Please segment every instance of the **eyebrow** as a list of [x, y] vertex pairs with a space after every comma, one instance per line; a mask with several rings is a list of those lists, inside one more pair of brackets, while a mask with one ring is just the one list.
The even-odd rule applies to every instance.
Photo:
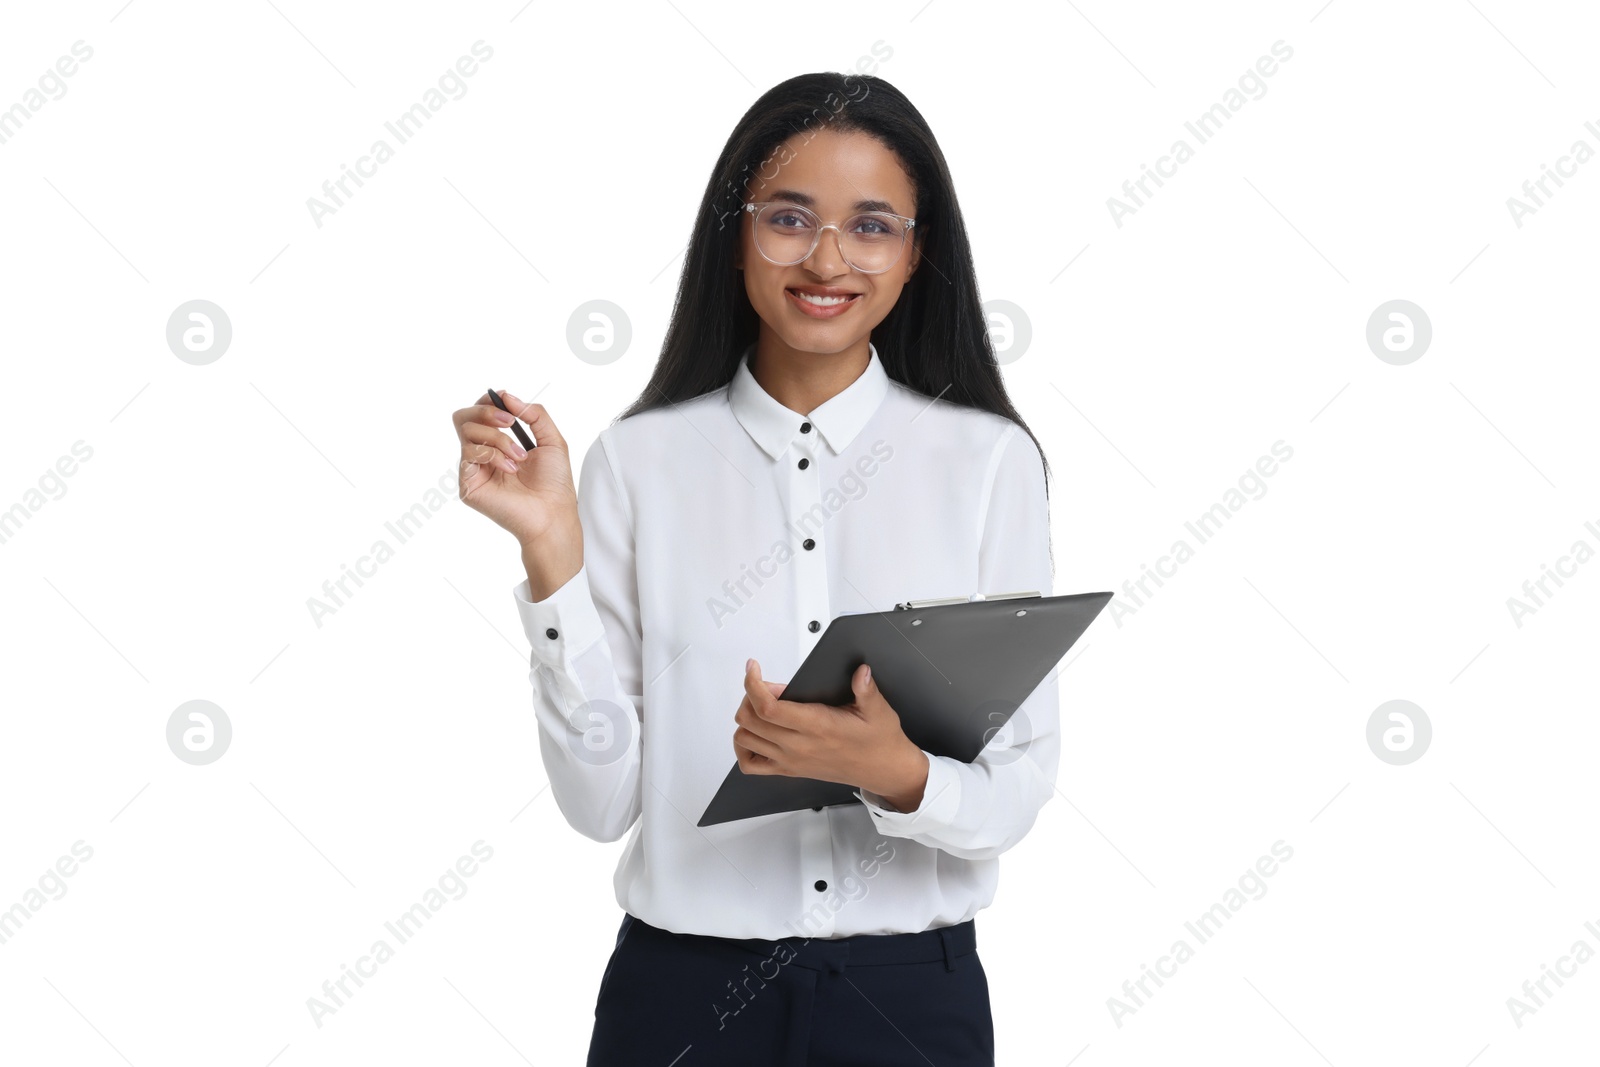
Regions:
[[[791, 202], [814, 210], [816, 205], [815, 199], [808, 194], [791, 189], [779, 189], [771, 192], [771, 199]], [[859, 212], [884, 212], [892, 214], [899, 214], [888, 201], [865, 199], [856, 201], [852, 206], [852, 210]]]

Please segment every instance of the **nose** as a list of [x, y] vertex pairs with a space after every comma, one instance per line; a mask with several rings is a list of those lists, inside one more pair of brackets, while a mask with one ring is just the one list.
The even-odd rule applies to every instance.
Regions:
[[[821, 278], [831, 278], [848, 273], [853, 269], [845, 260], [842, 248], [842, 232], [836, 224], [827, 224], [818, 231], [818, 239], [811, 255], [804, 262], [809, 271]], [[831, 241], [827, 239], [826, 230], [832, 230], [834, 235]]]

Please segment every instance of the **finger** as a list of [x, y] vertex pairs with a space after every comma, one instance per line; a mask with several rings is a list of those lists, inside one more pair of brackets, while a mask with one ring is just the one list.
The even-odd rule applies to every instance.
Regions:
[[[462, 444], [461, 491], [463, 498], [484, 483], [492, 479], [492, 470], [502, 470], [512, 474], [517, 473], [517, 455], [496, 442], [496, 438], [507, 443], [511, 440], [498, 433], [498, 429], [509, 425], [514, 421], [510, 415], [486, 403], [488, 398], [486, 393], [477, 406], [459, 409], [452, 414], [452, 420]], [[484, 447], [491, 444], [502, 454], [494, 455]], [[479, 480], [479, 465], [488, 468]]]
[[735, 746], [736, 759], [739, 767], [743, 773], [752, 775], [773, 773], [775, 765], [769, 758], [762, 756], [740, 746]]
[[758, 714], [764, 714], [766, 708], [776, 698], [770, 685], [765, 682], [761, 675], [760, 663], [753, 658], [747, 660], [744, 681], [746, 699]]
[[459, 431], [462, 426], [475, 423], [486, 426], [509, 427], [517, 417], [509, 411], [503, 411], [492, 403], [486, 393], [481, 397], [476, 405], [462, 408], [452, 413], [452, 420]]
[[747, 729], [742, 728], [735, 732], [734, 739], [735, 745], [758, 755], [771, 759], [775, 759], [782, 755], [782, 748], [769, 740]]
[[458, 478], [459, 484], [458, 495], [463, 502], [470, 502], [477, 491], [485, 484], [493, 480], [494, 472], [492, 468], [465, 459], [460, 463]]
[[870, 666], [864, 663], [857, 667], [852, 676], [852, 690], [855, 695], [857, 707], [864, 707], [867, 702], [877, 700], [879, 695], [871, 675]]
[[744, 680], [745, 697], [744, 701], [759, 712], [763, 703], [771, 698], [770, 690], [762, 684], [759, 663], [753, 658], [748, 658], [746, 664]]
[[757, 661], [749, 659], [745, 678], [746, 698], [756, 715], [765, 722], [793, 732], [790, 723], [792, 718], [785, 707], [780, 704], [778, 697], [760, 676], [760, 667]]
[[[769, 680], [763, 680], [763, 683], [771, 695], [781, 699], [784, 691], [786, 691], [787, 683], [774, 682]], [[748, 704], [749, 702], [747, 693], [744, 704]]]
[[518, 470], [516, 461], [499, 449], [487, 444], [476, 444], [468, 442], [462, 446], [462, 461], [465, 469], [470, 465], [502, 470], [515, 475]]
[[735, 716], [736, 724], [748, 732], [754, 733], [771, 742], [782, 742], [786, 736], [792, 735], [794, 731], [765, 719], [752, 708], [747, 698], [740, 706]]
[[566, 452], [568, 445], [545, 407], [540, 404], [523, 401], [508, 391], [500, 390], [500, 394], [508, 409], [528, 426], [531, 431], [537, 447], [554, 446]]
[[461, 427], [458, 433], [464, 444], [471, 443], [491, 446], [514, 460], [520, 460], [526, 457], [527, 451], [515, 440], [497, 428], [469, 422]]

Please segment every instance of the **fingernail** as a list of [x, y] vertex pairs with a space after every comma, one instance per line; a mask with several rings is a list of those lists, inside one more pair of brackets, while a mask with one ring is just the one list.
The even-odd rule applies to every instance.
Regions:
[[746, 662], [746, 668], [747, 672], [752, 669], [755, 662], [753, 658], [749, 658]]
[[870, 683], [871, 679], [871, 669], [869, 665], [865, 667], [864, 674], [864, 681]]

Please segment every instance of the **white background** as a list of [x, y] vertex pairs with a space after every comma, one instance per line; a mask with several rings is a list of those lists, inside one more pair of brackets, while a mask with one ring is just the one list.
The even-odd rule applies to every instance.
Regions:
[[[1033, 339], [1004, 366], [1008, 388], [1051, 459], [1057, 593], [1120, 588], [1184, 537], [1197, 551], [1137, 612], [1099, 619], [1064, 670], [1061, 793], [1003, 862], [999, 897], [978, 919], [1003, 1064], [1534, 1064], [1593, 1057], [1600, 961], [1588, 962], [1518, 1028], [1505, 1002], [1581, 939], [1600, 952], [1600, 871], [1594, 852], [1598, 561], [1586, 564], [1518, 627], [1506, 602], [1581, 539], [1600, 549], [1593, 310], [1600, 159], [1584, 166], [1518, 228], [1505, 202], [1600, 124], [1595, 11], [1580, 3], [1320, 1], [1191, 5], [888, 3], [828, 9], [677, 0], [623, 5], [108, 1], [7, 6], [0, 36], [0, 109], [15, 104], [81, 39], [94, 54], [0, 149], [4, 221], [0, 510], [21, 503], [78, 440], [93, 451], [0, 548], [6, 631], [0, 779], [0, 909], [18, 903], [78, 840], [94, 853], [0, 950], [0, 1061], [85, 1064], [581, 1063], [618, 919], [610, 877], [623, 844], [594, 845], [566, 826], [545, 786], [511, 586], [521, 578], [514, 541], [453, 498], [320, 628], [306, 605], [455, 466], [451, 412], [494, 384], [547, 404], [577, 453], [640, 391], [659, 349], [694, 211], [723, 140], [761, 91], [805, 70], [849, 70], [882, 41], [880, 74], [909, 95], [943, 144], [969, 226], [984, 296], [1023, 308]], [[481, 38], [494, 57], [340, 209], [316, 226], [306, 205]], [[315, 1024], [306, 1004], [481, 839], [494, 857], [336, 1013]], [[233, 323], [231, 348], [207, 367], [180, 362], [165, 343], [167, 317], [192, 298], [217, 302]], [[635, 339], [621, 360], [596, 368], [567, 349], [567, 317], [591, 298], [625, 308]], [[234, 739], [217, 763], [190, 767], [167, 749], [167, 718], [192, 698], [223, 707]], [[1422, 706], [1434, 736], [1420, 760], [1392, 767], [1367, 748], [1367, 718], [1391, 698]], [[1392, 298], [1416, 302], [1432, 320], [1432, 346], [1402, 367], [1367, 348], [1367, 317]], [[1294, 856], [1203, 946], [1184, 930], [1281, 839]], [[1207, 544], [1184, 530], [1281, 439], [1294, 454]], [[1294, 54], [1207, 144], [1184, 131], [1282, 39]], [[1196, 155], [1119, 228], [1106, 202], [1182, 136]], [[1119, 1027], [1106, 1003], [1182, 937], [1196, 955]]]

